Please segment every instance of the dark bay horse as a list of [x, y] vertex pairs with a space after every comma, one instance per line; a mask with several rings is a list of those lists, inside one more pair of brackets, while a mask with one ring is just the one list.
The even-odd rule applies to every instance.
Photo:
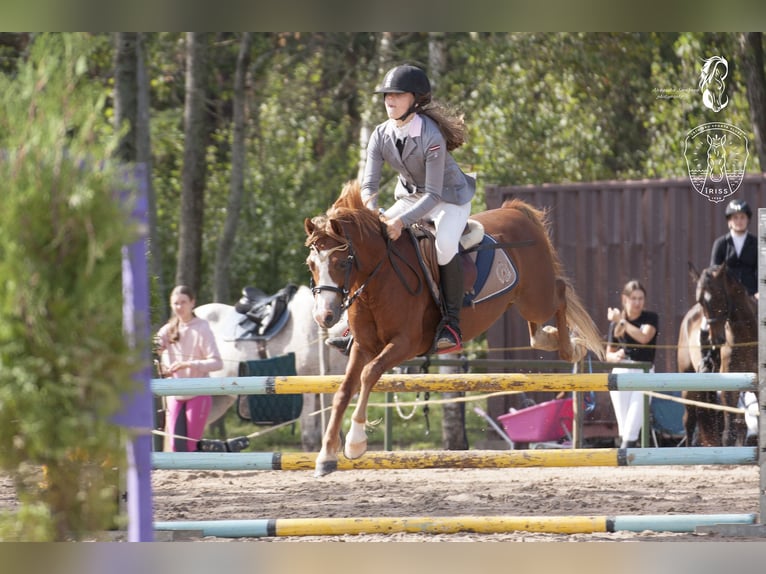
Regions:
[[[377, 214], [364, 205], [357, 180], [345, 184], [340, 196], [326, 213], [305, 221], [306, 245], [311, 249], [307, 261], [314, 283], [314, 319], [322, 326], [329, 328], [337, 322], [346, 308], [354, 339], [344, 379], [334, 397], [332, 411], [316, 463], [315, 476], [323, 476], [337, 469], [337, 453], [340, 449], [342, 417], [354, 395], [359, 393], [344, 451], [350, 460], [362, 456], [368, 447], [365, 430], [369, 394], [381, 375], [406, 360], [430, 353], [441, 313], [429, 290], [409, 234], [405, 233], [396, 241], [389, 240]], [[462, 309], [460, 324], [464, 340], [469, 340], [484, 332], [513, 304], [528, 323], [531, 346], [546, 350], [558, 350], [561, 359], [576, 362], [590, 350], [602, 358], [604, 349], [600, 333], [567, 279], [549, 237], [544, 213], [517, 199], [503, 203], [502, 207], [473, 216], [510, 256], [518, 269], [518, 284], [501, 295]], [[555, 317], [555, 326], [543, 324]], [[570, 336], [570, 325], [576, 332]]]
[[[677, 354], [679, 372], [756, 372], [758, 367], [757, 347], [758, 331], [756, 303], [743, 286], [723, 265], [705, 268], [700, 274], [690, 264], [690, 276], [696, 287], [696, 302], [683, 319], [680, 327]], [[743, 415], [688, 405], [684, 419], [688, 446], [692, 445], [692, 438], [696, 427], [698, 434], [698, 441], [701, 446], [744, 445], [746, 437], [747, 426]], [[722, 392], [718, 401], [715, 392], [683, 391], [684, 398], [736, 408], [739, 403], [739, 391]], [[704, 317], [709, 326], [709, 339], [700, 339], [700, 328]]]

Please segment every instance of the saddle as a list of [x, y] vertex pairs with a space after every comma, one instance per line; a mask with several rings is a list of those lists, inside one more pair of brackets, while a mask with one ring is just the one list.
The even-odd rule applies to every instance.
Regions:
[[[462, 259], [464, 282], [464, 306], [470, 306], [499, 295], [511, 289], [517, 284], [518, 276], [515, 265], [495, 239], [485, 233], [483, 225], [478, 221], [469, 218], [460, 239], [459, 255]], [[435, 247], [434, 225], [430, 223], [420, 222], [409, 228], [411, 232], [419, 260], [433, 297], [438, 305], [440, 301], [439, 272]]]
[[288, 305], [298, 288], [295, 284], [288, 284], [273, 295], [268, 295], [260, 289], [250, 286], [243, 287], [242, 296], [234, 306], [235, 313], [233, 320], [236, 324], [232, 326], [235, 333], [233, 340], [248, 340], [269, 339], [281, 329], [287, 321], [289, 313]]

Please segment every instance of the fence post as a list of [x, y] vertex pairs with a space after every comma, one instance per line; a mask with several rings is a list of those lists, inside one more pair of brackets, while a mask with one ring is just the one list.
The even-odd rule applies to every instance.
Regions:
[[759, 327], [758, 332], [758, 380], [759, 414], [758, 424], [759, 434], [759, 459], [760, 481], [759, 486], [760, 506], [759, 523], [764, 526], [766, 518], [766, 453], [763, 448], [766, 444], [766, 208], [758, 208], [758, 230], [759, 252], [758, 273], [759, 277], [758, 290], [759, 295], [758, 306]]

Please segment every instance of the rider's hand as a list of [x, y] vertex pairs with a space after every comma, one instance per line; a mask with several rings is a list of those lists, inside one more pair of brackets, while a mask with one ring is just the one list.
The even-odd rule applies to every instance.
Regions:
[[399, 218], [395, 218], [390, 220], [386, 220], [387, 230], [388, 237], [392, 240], [397, 240], [400, 236], [402, 232], [403, 228], [403, 224]]

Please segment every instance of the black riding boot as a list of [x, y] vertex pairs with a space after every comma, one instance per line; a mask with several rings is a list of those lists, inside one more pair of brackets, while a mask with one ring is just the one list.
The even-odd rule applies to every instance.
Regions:
[[325, 344], [331, 347], [335, 347], [341, 354], [348, 356], [350, 352], [353, 341], [353, 335], [342, 335], [344, 336], [331, 337], [326, 340]]
[[441, 329], [436, 339], [436, 353], [447, 353], [460, 351], [462, 347], [461, 333], [459, 323], [460, 313], [462, 306], [464, 293], [462, 259], [457, 253], [447, 265], [439, 266], [440, 272], [440, 281], [442, 297], [442, 306], [444, 317], [441, 325]]

